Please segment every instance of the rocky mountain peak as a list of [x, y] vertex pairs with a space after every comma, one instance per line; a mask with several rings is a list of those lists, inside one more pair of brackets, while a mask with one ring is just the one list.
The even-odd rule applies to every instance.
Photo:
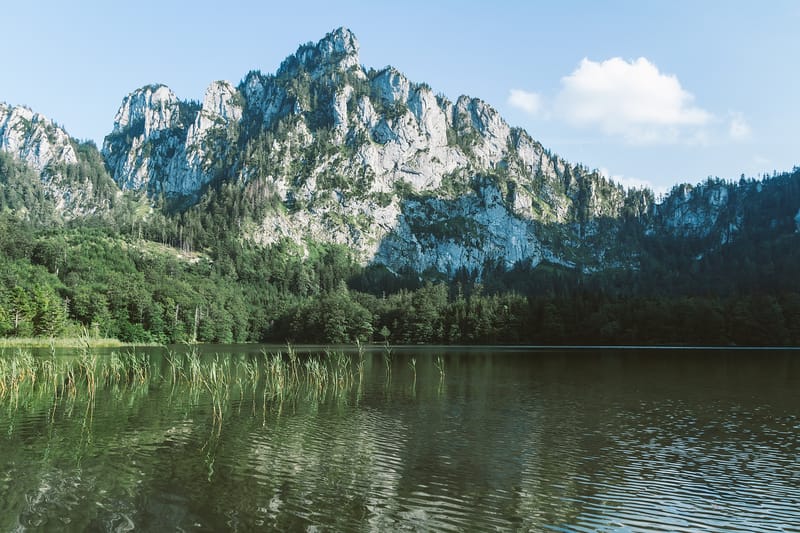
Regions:
[[119, 133], [127, 129], [131, 129], [134, 136], [142, 134], [148, 138], [153, 131], [171, 128], [179, 117], [179, 101], [175, 94], [165, 85], [157, 84], [145, 86], [134, 91], [124, 99], [115, 117], [113, 133]]
[[313, 78], [332, 69], [344, 71], [359, 65], [359, 45], [355, 35], [347, 28], [338, 28], [328, 34], [315, 44], [310, 42], [299, 47], [296, 53], [284, 60], [277, 72], [277, 76], [295, 76], [301, 71], [307, 71]]
[[358, 42], [352, 32], [340, 27], [315, 43], [302, 44], [273, 75], [252, 71], [236, 86], [224, 81], [211, 82], [201, 103], [180, 100], [164, 85], [148, 85], [125, 97], [103, 149], [106, 164], [120, 188], [146, 191], [151, 196], [162, 195], [188, 207], [206, 194], [214, 195], [217, 185], [242, 187], [235, 205], [251, 205], [254, 216], [239, 226], [244, 238], [267, 244], [289, 239], [298, 243], [325, 242], [347, 245], [362, 262], [379, 262], [392, 269], [433, 270], [452, 274], [462, 268], [479, 273], [487, 262], [498, 261], [509, 267], [522, 261], [534, 266], [542, 261], [589, 269], [632, 264], [633, 258], [618, 241], [625, 217], [646, 221], [652, 231], [673, 237], [702, 238], [721, 236], [717, 242], [728, 242], [740, 224], [727, 215], [736, 211], [723, 184], [678, 189], [660, 205], [655, 205], [650, 191], [627, 191], [581, 165], [573, 166], [548, 151], [521, 129], [512, 128], [489, 103], [463, 95], [454, 101], [437, 95], [426, 83], [415, 83], [391, 66], [377, 71], [360, 67]]
[[353, 57], [358, 58], [359, 44], [354, 34], [347, 28], [341, 27], [329, 33], [322, 39], [318, 43], [316, 47], [323, 57]]
[[220, 137], [237, 125], [242, 116], [243, 97], [231, 83], [226, 81], [214, 81], [207, 87], [202, 103], [179, 100], [168, 87], [161, 85], [149, 85], [136, 90], [124, 99], [115, 119], [114, 130], [105, 138], [103, 154], [114, 179], [122, 189], [148, 190], [151, 194], [164, 193], [170, 196], [192, 196], [214, 176], [209, 170], [213, 160], [210, 150], [217, 156], [226, 149], [219, 145]]
[[11, 154], [17, 159], [29, 165], [40, 173], [50, 164], [75, 164], [78, 160], [69, 136], [64, 130], [42, 115], [22, 106], [11, 106], [0, 102], [0, 149]]
[[217, 117], [224, 120], [231, 120], [236, 121], [241, 118], [241, 111], [240, 106], [234, 105], [238, 92], [234, 86], [229, 82], [224, 80], [220, 80], [211, 83], [206, 90], [202, 105], [202, 109], [203, 113]]
[[403, 74], [393, 67], [387, 67], [379, 72], [372, 81], [372, 83], [378, 96], [384, 101], [390, 103], [400, 102], [404, 103], [408, 102], [411, 89], [411, 83]]
[[29, 176], [38, 176], [38, 180], [28, 180], [27, 184], [15, 180], [15, 173], [11, 172], [0, 175], [0, 190], [7, 186], [12, 195], [25, 191], [30, 202], [40, 191], [46, 200], [37, 209], [35, 200], [20, 211], [20, 215], [25, 217], [29, 210], [37, 211], [43, 208], [48, 210], [46, 217], [65, 220], [101, 212], [108, 207], [110, 199], [115, 193], [113, 184], [105, 171], [100, 155], [92, 142], [81, 143], [72, 138], [63, 128], [41, 114], [22, 106], [11, 106], [0, 102], [0, 152], [4, 152], [33, 171]]

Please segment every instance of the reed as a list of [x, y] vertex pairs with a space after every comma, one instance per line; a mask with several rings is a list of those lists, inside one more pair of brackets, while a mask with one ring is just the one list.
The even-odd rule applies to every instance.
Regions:
[[174, 387], [185, 386], [199, 399], [204, 390], [211, 399], [215, 420], [220, 420], [225, 407], [229, 402], [232, 392], [243, 398], [245, 389], [250, 390], [254, 398], [262, 391], [264, 404], [305, 397], [321, 400], [330, 397], [344, 399], [362, 382], [364, 370], [364, 355], [362, 347], [357, 359], [339, 351], [301, 357], [290, 346], [286, 353], [265, 353], [235, 361], [230, 357], [219, 355], [201, 356], [194, 345], [183, 353], [167, 352], [164, 357], [164, 372], [154, 366], [149, 354], [134, 350], [102, 356], [91, 352], [87, 347], [72, 356], [57, 356], [52, 350], [50, 356], [34, 357], [30, 351], [19, 349], [10, 354], [0, 348], [0, 401], [11, 399], [18, 400], [21, 394], [36, 394], [55, 399], [85, 395], [92, 403], [101, 389], [112, 388], [118, 391], [163, 383], [170, 384]]
[[93, 400], [98, 388], [103, 387], [146, 383], [150, 377], [150, 363], [146, 355], [133, 353], [117, 354], [102, 357], [87, 350], [70, 357], [57, 357], [51, 353], [50, 357], [35, 357], [28, 351], [19, 349], [9, 356], [3, 350], [0, 354], [0, 400], [10, 397], [18, 399], [20, 394], [36, 392], [40, 394], [48, 393], [57, 399], [66, 396], [73, 396], [85, 392]]
[[300, 377], [298, 372], [299, 366], [298, 357], [296, 353], [290, 344], [287, 344], [287, 355], [289, 360], [291, 379], [292, 383], [299, 383]]
[[361, 342], [357, 338], [356, 342], [357, 350], [357, 367], [358, 377], [359, 383], [363, 382], [364, 375], [365, 371], [365, 351], [364, 347]]
[[173, 385], [177, 383], [181, 375], [182, 363], [182, 356], [170, 350], [166, 353], [165, 358], [170, 368], [170, 373], [171, 381]]
[[387, 384], [391, 381], [392, 365], [392, 350], [387, 340], [384, 344], [383, 358], [385, 366], [386, 372], [386, 380]]
[[162, 346], [155, 343], [126, 343], [114, 338], [98, 338], [82, 335], [78, 337], [57, 338], [51, 337], [6, 337], [0, 338], [0, 347], [5, 348], [20, 348], [24, 349], [41, 348], [49, 348], [54, 347], [60, 349], [82, 348], [88, 343], [89, 347], [94, 348], [119, 348], [153, 346]]
[[411, 357], [409, 363], [412, 373], [411, 389], [412, 395], [416, 395], [417, 374], [416, 361], [416, 357]]
[[437, 369], [439, 373], [440, 381], [444, 381], [445, 375], [445, 366], [443, 357], [441, 355], [437, 355], [434, 364], [435, 368]]

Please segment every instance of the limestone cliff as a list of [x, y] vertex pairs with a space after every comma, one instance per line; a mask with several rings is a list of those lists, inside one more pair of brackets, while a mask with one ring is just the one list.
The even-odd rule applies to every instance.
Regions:
[[[44, 194], [53, 204], [56, 218], [68, 219], [90, 215], [107, 210], [114, 195], [119, 192], [107, 174], [94, 145], [90, 143], [80, 143], [70, 137], [64, 129], [42, 115], [22, 106], [10, 106], [0, 102], [0, 149], [31, 169], [39, 176], [39, 183], [32, 184], [43, 190]], [[20, 206], [22, 211], [33, 206]]]
[[161, 85], [149, 85], [136, 90], [125, 98], [115, 118], [112, 133], [106, 137], [102, 152], [115, 180], [123, 190], [145, 190], [152, 195], [163, 194], [167, 196], [195, 196], [213, 177], [210, 161], [228, 148], [218, 142], [231, 125], [236, 125], [241, 117], [237, 91], [228, 82], [214, 82], [208, 87], [202, 105], [180, 101], [168, 87]]
[[799, 205], [786, 205], [768, 217], [752, 215], [752, 205], [768, 207], [760, 183], [729, 183], [711, 180], [697, 186], [679, 185], [657, 203], [651, 190], [627, 190], [580, 165], [572, 165], [547, 150], [522, 129], [511, 127], [489, 103], [463, 95], [452, 101], [423, 83], [412, 82], [393, 66], [377, 70], [360, 65], [358, 41], [350, 30], [339, 28], [317, 42], [300, 46], [273, 74], [250, 71], [237, 86], [223, 80], [210, 83], [201, 102], [183, 101], [164, 85], [147, 85], [124, 98], [102, 147], [103, 162], [93, 145], [78, 143], [54, 123], [27, 109], [0, 105], [0, 149], [33, 168], [65, 219], [106, 210], [119, 190], [147, 193], [155, 204], [165, 198], [167, 209], [202, 209], [206, 200], [224, 189], [242, 218], [228, 222], [239, 237], [267, 244], [287, 239], [300, 243], [323, 242], [347, 245], [363, 263], [376, 262], [393, 269], [429, 270], [451, 275], [461, 268], [480, 273], [486, 264], [537, 264], [542, 261], [593, 271], [614, 267], [636, 267], [641, 256], [640, 238], [686, 239], [708, 248], [728, 244], [747, 224], [800, 227]]
[[[493, 107], [478, 99], [461, 96], [453, 103], [424, 84], [413, 83], [392, 67], [376, 71], [359, 65], [359, 44], [350, 30], [338, 29], [316, 43], [305, 44], [283, 62], [274, 76], [251, 71], [236, 89], [224, 81], [211, 84], [201, 106], [181, 101], [165, 86], [147, 86], [125, 98], [102, 149], [116, 181], [124, 189], [144, 189], [153, 194], [197, 197], [207, 184], [221, 180], [240, 183], [244, 190], [256, 191], [278, 207], [245, 229], [246, 236], [266, 244], [284, 238], [342, 243], [352, 247], [363, 262], [378, 261], [393, 267], [431, 268], [448, 273], [462, 267], [479, 270], [487, 259], [509, 264], [524, 260], [538, 263], [544, 257], [569, 264], [597, 259], [608, 252], [600, 241], [577, 254], [560, 242], [548, 245], [541, 240], [579, 239], [592, 232], [597, 218], [616, 218], [634, 195], [581, 167], [574, 167], [548, 152], [524, 131], [510, 127]], [[429, 213], [437, 220], [419, 224], [420, 213]]]

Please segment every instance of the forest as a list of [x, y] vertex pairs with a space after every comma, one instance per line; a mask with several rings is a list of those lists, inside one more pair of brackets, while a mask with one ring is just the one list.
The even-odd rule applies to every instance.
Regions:
[[45, 225], [22, 221], [7, 211], [0, 216], [0, 337], [79, 336], [115, 337], [127, 342], [279, 342], [336, 344], [356, 341], [400, 343], [493, 344], [800, 345], [800, 234], [789, 232], [765, 235], [762, 231], [744, 232], [736, 241], [698, 259], [683, 239], [644, 239], [641, 268], [586, 273], [552, 264], [503, 266], [488, 263], [481, 274], [461, 271], [451, 280], [434, 273], [391, 273], [382, 266], [357, 264], [344, 246], [309, 244], [306, 258], [300, 245], [286, 240], [266, 248], [229, 235], [224, 220], [230, 220], [223, 193], [210, 205], [180, 214], [176, 224], [167, 217], [152, 217], [147, 224], [127, 220], [135, 208], [120, 206], [112, 219], [91, 219], [67, 225]]
[[[595, 271], [549, 264], [519, 263], [510, 268], [490, 261], [479, 272], [459, 271], [449, 278], [437, 272], [392, 272], [380, 265], [360, 265], [345, 246], [285, 240], [265, 247], [242, 237], [240, 226], [259, 219], [274, 204], [254, 202], [240, 186], [221, 180], [191, 206], [180, 210], [159, 197], [154, 201], [141, 194], [110, 194], [101, 158], [87, 158], [80, 176], [91, 176], [94, 193], [110, 207], [70, 221], [57, 221], [55, 206], [32, 171], [0, 151], [0, 337], [100, 337], [132, 342], [176, 343], [191, 342], [278, 342], [335, 344], [361, 342], [469, 344], [606, 345], [800, 345], [800, 222], [795, 214], [800, 201], [800, 169], [760, 180], [741, 180], [731, 194], [750, 191], [735, 238], [725, 243], [647, 231], [648, 220], [631, 218], [617, 238], [633, 244], [638, 252], [638, 264]], [[89, 145], [81, 147], [90, 155], [98, 151]], [[708, 180], [707, 191], [721, 183]]]

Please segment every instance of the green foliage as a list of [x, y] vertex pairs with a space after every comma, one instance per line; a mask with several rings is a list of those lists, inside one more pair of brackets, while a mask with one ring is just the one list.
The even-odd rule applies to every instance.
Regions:
[[396, 180], [393, 185], [395, 195], [402, 199], [411, 197], [415, 195], [415, 192], [412, 184], [404, 180]]
[[63, 183], [75, 186], [84, 187], [87, 183], [91, 185], [91, 191], [92, 201], [97, 205], [112, 205], [116, 193], [118, 189], [108, 173], [102, 156], [93, 141], [77, 142], [72, 141], [79, 163], [67, 165], [52, 165], [45, 168], [42, 176], [46, 177], [60, 175]]
[[474, 219], [463, 216], [456, 216], [443, 218], [439, 219], [424, 217], [414, 218], [410, 221], [410, 226], [415, 235], [432, 237], [438, 241], [448, 240], [452, 240], [456, 242], [480, 242], [483, 230]]
[[370, 340], [373, 332], [371, 313], [358, 303], [351, 300], [346, 287], [337, 291], [331, 292], [314, 301], [306, 301], [297, 306], [291, 314], [291, 322], [289, 326], [289, 339], [304, 342], [316, 342], [328, 344], [339, 344]]
[[23, 218], [45, 224], [54, 222], [55, 204], [51, 199], [47, 198], [38, 175], [26, 165], [17, 161], [9, 154], [0, 149], [0, 213], [14, 213]]
[[372, 194], [372, 198], [380, 207], [384, 208], [388, 206], [392, 203], [393, 195], [392, 193], [384, 192], [376, 192]]
[[465, 175], [461, 172], [457, 170], [443, 175], [441, 179], [440, 185], [437, 191], [440, 195], [446, 198], [455, 198], [466, 194], [473, 191], [471, 184], [471, 180], [464, 176]]
[[[346, 247], [282, 241], [265, 248], [241, 239], [244, 227], [258, 225], [267, 213], [307, 206], [282, 204], [271, 177], [289, 172], [299, 189], [313, 174], [322, 193], [311, 201], [332, 202], [333, 193], [360, 196], [368, 193], [373, 176], [345, 177], [331, 170], [357, 148], [354, 141], [335, 146], [322, 109], [301, 112], [314, 129], [312, 138], [283, 151], [273, 142], [302, 119], [287, 115], [264, 129], [221, 130], [211, 138], [218, 178], [188, 207], [158, 199], [153, 210], [148, 199], [131, 194], [116, 197], [95, 146], [76, 143], [79, 164], [47, 170], [72, 183], [91, 182], [96, 200], [109, 203], [111, 220], [86, 220], [63, 226], [53, 225], [53, 202], [47, 199], [37, 175], [0, 152], [0, 336], [55, 336], [81, 330], [129, 341], [166, 342], [286, 341], [332, 343], [377, 340], [410, 343], [595, 343], [800, 344], [800, 239], [794, 218], [800, 201], [800, 175], [797, 171], [760, 182], [743, 180], [737, 187], [712, 179], [692, 189], [691, 203], [697, 209], [726, 186], [729, 194], [710, 237], [690, 238], [646, 231], [653, 201], [651, 192], [626, 192], [580, 166], [569, 167], [555, 184], [541, 172], [528, 182], [516, 178], [514, 154], [486, 175], [452, 173], [442, 178], [440, 209], [431, 210], [431, 197], [415, 192], [410, 182], [396, 181], [393, 192], [373, 196], [383, 206], [396, 195], [404, 200], [405, 217], [418, 237], [471, 242], [480, 247], [481, 228], [466, 216], [441, 216], [455, 197], [474, 193], [478, 203], [486, 186], [497, 187], [507, 204], [523, 189], [573, 200], [565, 223], [555, 223], [554, 213], [540, 213], [537, 234], [547, 248], [575, 261], [577, 267], [486, 264], [480, 273], [460, 271], [450, 280], [434, 273], [394, 272], [379, 266], [359, 267]], [[592, 261], [591, 252], [610, 242], [607, 250], [635, 250], [637, 256], [619, 264], [639, 267], [588, 273], [581, 270], [582, 261]], [[220, 152], [230, 143], [245, 147], [250, 173], [244, 184], [229, 179], [237, 163]], [[295, 102], [330, 98], [326, 89], [307, 80], [289, 87]], [[371, 220], [335, 213], [333, 224], [364, 228]], [[729, 231], [725, 245], [713, 241], [732, 220], [741, 228]], [[468, 130], [462, 127], [462, 140], [471, 143]], [[362, 80], [361, 89], [369, 97], [370, 85]], [[619, 213], [618, 220], [597, 213]]]
[[[485, 265], [481, 284], [473, 273], [459, 271], [451, 281], [419, 284], [417, 275], [399, 276], [379, 267], [362, 268], [355, 264], [347, 247], [311, 245], [305, 258], [302, 248], [286, 240], [266, 248], [224, 238], [205, 253], [187, 252], [151, 241], [117, 235], [102, 228], [37, 229], [8, 216], [0, 218], [0, 332], [1, 336], [55, 336], [82, 328], [101, 336], [114, 336], [126, 341], [179, 342], [298, 341], [330, 344], [374, 340], [409, 343], [459, 343], [608, 344], [631, 343], [654, 344], [797, 344], [800, 340], [800, 285], [795, 276], [800, 259], [800, 235], [793, 234], [769, 243], [761, 239], [760, 250], [744, 253], [753, 243], [744, 239], [688, 269], [677, 257], [673, 266], [650, 262], [638, 272], [623, 270], [588, 275], [564, 267], [519, 265], [510, 270], [494, 263]], [[755, 254], [764, 260], [757, 265], [746, 262]], [[668, 248], [659, 257], [671, 257]]]
[[394, 121], [404, 116], [408, 112], [408, 108], [405, 102], [397, 101], [392, 103], [385, 105], [381, 113], [387, 121]]

